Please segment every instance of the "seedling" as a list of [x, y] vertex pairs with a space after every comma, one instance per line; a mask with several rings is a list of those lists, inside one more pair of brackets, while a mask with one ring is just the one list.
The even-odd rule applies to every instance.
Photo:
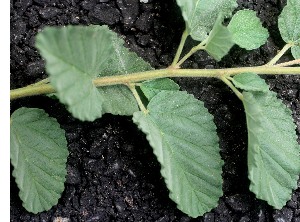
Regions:
[[[180, 69], [181, 65], [192, 55], [199, 50], [204, 50], [219, 62], [235, 44], [248, 50], [256, 49], [266, 42], [268, 34], [253, 10], [239, 10], [231, 17], [237, 5], [235, 0], [222, 1], [218, 0], [177, 0], [186, 24], [178, 50], [172, 63], [168, 68], [155, 70], [144, 60], [123, 46], [124, 41], [106, 26], [87, 26], [47, 27], [37, 35], [36, 46], [46, 62], [46, 68], [49, 78], [23, 88], [11, 90], [11, 100], [27, 96], [53, 93], [68, 109], [73, 116], [83, 121], [93, 121], [106, 113], [121, 115], [133, 115], [133, 121], [145, 134], [161, 166], [161, 173], [169, 190], [171, 198], [180, 210], [192, 217], [198, 217], [216, 207], [219, 199], [222, 195], [222, 168], [223, 162], [219, 153], [219, 142], [212, 116], [201, 102], [186, 92], [180, 91], [178, 85], [168, 77], [213, 77], [221, 80], [228, 85], [243, 103], [246, 115], [248, 132], [248, 174], [251, 182], [250, 189], [258, 198], [266, 201], [276, 209], [281, 209], [291, 197], [292, 190], [297, 188], [297, 182], [300, 172], [300, 149], [291, 112], [276, 96], [258, 74], [283, 74], [300, 75], [300, 66], [288, 67], [300, 64], [300, 25], [299, 20], [300, 0], [289, 0], [278, 20], [280, 33], [286, 44], [280, 52], [268, 63], [262, 66], [219, 69]], [[11, 117], [11, 161], [14, 168], [13, 173], [20, 191], [19, 195], [28, 211], [35, 213], [48, 210], [57, 203], [64, 189], [68, 151], [65, 134], [55, 119], [49, 117], [43, 110], [23, 107], [15, 111]], [[181, 58], [183, 47], [188, 36], [200, 42]], [[276, 63], [289, 48], [295, 59], [284, 63]], [[230, 21], [227, 26], [223, 24], [225, 18]]]

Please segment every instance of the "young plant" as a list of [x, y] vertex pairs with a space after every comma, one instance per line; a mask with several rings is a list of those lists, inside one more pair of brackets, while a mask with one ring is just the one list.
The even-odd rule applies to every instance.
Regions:
[[[186, 92], [180, 91], [178, 85], [168, 77], [212, 77], [220, 79], [231, 88], [244, 105], [248, 131], [248, 174], [251, 182], [250, 189], [258, 198], [266, 201], [276, 209], [282, 208], [290, 198], [293, 190], [297, 188], [297, 182], [300, 172], [300, 149], [291, 112], [276, 96], [258, 74], [300, 74], [300, 67], [287, 67], [300, 64], [300, 26], [299, 22], [300, 0], [289, 0], [278, 19], [279, 29], [286, 46], [268, 63], [262, 66], [221, 69], [180, 69], [181, 65], [198, 50], [204, 50], [219, 62], [235, 44], [248, 50], [256, 49], [266, 42], [269, 34], [256, 16], [255, 12], [250, 10], [240, 10], [235, 13], [226, 27], [223, 23], [225, 18], [229, 19], [237, 5], [235, 0], [224, 1], [220, 0], [177, 0], [186, 24], [178, 50], [172, 63], [168, 68], [155, 70], [145, 61], [123, 46], [124, 41], [106, 26], [87, 26], [47, 27], [37, 35], [36, 46], [46, 62], [46, 68], [49, 78], [23, 88], [11, 90], [11, 100], [27, 96], [53, 93], [66, 106], [73, 116], [83, 121], [93, 121], [106, 113], [121, 115], [133, 115], [133, 121], [145, 134], [161, 166], [161, 173], [169, 190], [171, 198], [180, 210], [192, 217], [198, 217], [214, 208], [222, 194], [222, 169], [223, 161], [219, 153], [219, 142], [212, 116], [201, 102]], [[43, 110], [30, 108], [20, 108], [11, 115], [11, 161], [14, 168], [13, 175], [16, 179], [23, 205], [30, 212], [37, 213], [49, 209], [57, 203], [64, 188], [68, 151], [64, 132], [59, 126], [55, 119], [49, 117]], [[181, 53], [188, 35], [200, 42], [181, 58]], [[295, 60], [277, 64], [278, 60], [290, 48]]]

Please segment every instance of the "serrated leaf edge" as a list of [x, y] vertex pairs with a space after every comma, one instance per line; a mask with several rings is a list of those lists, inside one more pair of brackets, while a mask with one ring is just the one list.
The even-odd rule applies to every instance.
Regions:
[[[26, 201], [26, 199], [23, 194], [25, 194], [23, 187], [19, 184], [21, 184], [21, 179], [18, 180], [18, 177], [16, 177], [18, 165], [19, 165], [19, 154], [21, 150], [19, 148], [18, 151], [18, 160], [13, 162], [11, 158], [11, 163], [14, 168], [12, 172], [12, 174], [15, 179], [17, 186], [19, 190], [19, 196], [22, 201], [22, 205], [26, 210], [35, 214], [42, 212], [42, 211], [31, 211], [31, 209], [27, 208]], [[35, 109], [41, 111], [43, 111], [43, 115], [48, 118], [55, 121], [51, 123], [60, 129], [62, 133], [66, 134], [65, 133], [65, 132], [55, 118], [51, 117], [43, 110], [35, 108], [28, 108], [23, 107], [18, 109], [18, 110], [23, 109]], [[44, 207], [44, 205], [42, 203], [41, 205], [44, 209], [43, 211], [46, 211], [50, 209], [58, 203], [59, 199], [60, 198], [63, 191], [59, 194], [54, 190], [52, 190], [57, 197], [57, 201], [50, 207]], [[63, 183], [66, 181], [67, 172], [66, 168], [65, 168], [60, 171], [64, 171], [65, 176], [63, 181], [59, 181]], [[37, 185], [35, 184], [40, 184], [42, 187], [42, 184], [41, 184], [36, 181], [34, 182], [35, 186]], [[38, 168], [41, 170], [46, 174], [48, 174], [48, 173], [44, 171], [45, 170]], [[67, 142], [65, 139], [65, 145], [67, 148]], [[67, 157], [64, 164], [66, 165], [67, 161]], [[28, 110], [28, 112], [31, 112], [33, 110]], [[13, 121], [11, 118], [11, 125]], [[39, 202], [41, 203], [41, 201], [39, 198]], [[23, 167], [22, 170], [25, 170]], [[52, 178], [52, 175], [48, 175], [51, 176]], [[14, 134], [17, 135], [17, 133]], [[16, 140], [19, 141], [19, 139]], [[66, 152], [68, 152], [67, 149]], [[55, 178], [56, 180], [58, 179], [56, 178]]]

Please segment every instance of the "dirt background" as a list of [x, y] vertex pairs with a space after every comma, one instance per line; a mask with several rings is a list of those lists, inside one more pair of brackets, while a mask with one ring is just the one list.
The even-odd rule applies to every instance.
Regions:
[[[42, 108], [57, 120], [66, 131], [69, 153], [67, 168], [68, 172], [65, 190], [57, 206], [48, 211], [35, 215], [25, 211], [18, 197], [18, 188], [11, 176], [11, 217], [11, 221], [149, 221], [165, 222], [172, 221], [184, 222], [193, 221], [218, 221], [222, 222], [233, 221], [247, 222], [254, 221], [300, 222], [300, 182], [298, 188], [294, 191], [291, 199], [282, 210], [274, 210], [263, 201], [257, 200], [248, 188], [246, 157], [247, 135], [242, 104], [224, 84], [214, 79], [174, 79], [182, 88], [205, 102], [205, 105], [214, 116], [220, 139], [221, 155], [225, 162], [223, 169], [224, 182], [223, 187], [224, 195], [215, 209], [196, 219], [192, 219], [180, 212], [168, 197], [168, 192], [159, 171], [160, 167], [145, 137], [132, 122], [130, 117], [106, 115], [94, 122], [81, 122], [73, 118], [64, 107], [55, 100], [42, 96], [20, 99], [11, 103], [11, 112], [22, 106]], [[177, 48], [184, 25], [179, 9], [174, 0], [148, 0], [148, 4], [135, 0], [10, 0], [11, 22], [11, 89], [33, 83], [46, 77], [43, 61], [34, 47], [35, 35], [46, 25], [71, 25], [105, 24], [124, 37], [129, 48], [134, 51], [156, 68], [164, 68], [170, 64]], [[277, 18], [286, 2], [282, 0], [238, 0], [239, 9], [246, 8], [255, 10], [270, 34], [268, 42], [259, 49], [248, 52], [235, 46], [221, 62], [217, 63], [204, 52], [197, 53], [183, 66], [190, 68], [213, 68], [261, 65], [269, 61], [284, 44], [278, 33]], [[292, 109], [298, 135], [300, 130], [300, 78], [292, 76], [269, 76], [265, 79], [286, 105]], [[291, 58], [288, 54], [281, 59], [285, 61]], [[189, 39], [187, 44], [191, 46], [195, 43]]]

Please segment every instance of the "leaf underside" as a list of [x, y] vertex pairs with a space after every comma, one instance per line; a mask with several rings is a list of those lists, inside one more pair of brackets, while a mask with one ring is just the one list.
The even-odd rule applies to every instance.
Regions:
[[274, 92], [270, 91], [266, 93], [260, 92], [243, 92], [244, 97], [243, 101], [246, 113], [248, 132], [248, 175], [251, 182], [250, 186], [250, 190], [255, 193], [257, 198], [268, 201], [267, 202], [276, 209], [281, 209], [291, 197], [292, 190], [297, 188], [297, 182], [300, 172], [300, 147], [297, 142], [297, 138], [295, 130], [295, 125], [291, 116], [291, 112], [276, 96]]
[[288, 0], [286, 5], [283, 9], [279, 17], [278, 22], [278, 27], [280, 31], [281, 35], [283, 39], [286, 43], [290, 43], [294, 45], [291, 49], [293, 57], [296, 59], [300, 59], [300, 13], [299, 15], [300, 7], [300, 1], [298, 0]]
[[201, 102], [185, 92], [175, 91], [163, 91], [154, 96], [147, 107], [149, 113], [138, 112], [134, 113], [133, 120], [146, 135], [149, 142], [152, 147], [157, 158], [161, 165], [161, 173], [170, 192], [170, 198], [177, 203], [177, 207], [182, 211], [192, 217], [198, 217], [216, 206], [219, 199], [222, 195], [222, 162], [219, 152], [218, 138], [212, 116], [207, 110]]
[[36, 213], [48, 210], [57, 203], [64, 189], [65, 178], [67, 173], [66, 169], [67, 155], [68, 157], [67, 143], [64, 130], [62, 130], [56, 120], [48, 116], [43, 110], [32, 108], [20, 108], [12, 114], [11, 119], [10, 150], [10, 154], [11, 162], [14, 168], [13, 175], [20, 190], [19, 196], [23, 202], [24, 208], [30, 212]]
[[249, 72], [245, 73], [242, 73], [234, 76], [232, 81], [235, 86], [241, 89], [248, 91], [256, 91], [265, 92], [269, 91], [269, 88], [265, 81], [256, 74], [254, 73]]
[[222, 23], [223, 19], [222, 16], [219, 16], [212, 30], [209, 35], [207, 42], [205, 46], [205, 50], [216, 60], [219, 61], [223, 58], [222, 57], [226, 55], [234, 44], [232, 40], [232, 36], [227, 27], [223, 26]]
[[214, 24], [217, 18], [220, 13], [226, 18], [231, 17], [233, 10], [238, 6], [236, 0], [177, 0], [177, 4], [180, 6], [184, 20], [185, 20], [189, 33], [193, 39], [199, 41], [203, 41], [207, 37], [209, 32], [211, 31]]
[[266, 42], [269, 35], [268, 30], [263, 27], [261, 22], [257, 16], [256, 17], [256, 12], [251, 10], [245, 9], [246, 10], [241, 10], [236, 13], [232, 18], [228, 26], [229, 31], [231, 32], [233, 37], [233, 41], [238, 45], [243, 48], [250, 50], [258, 48]]

